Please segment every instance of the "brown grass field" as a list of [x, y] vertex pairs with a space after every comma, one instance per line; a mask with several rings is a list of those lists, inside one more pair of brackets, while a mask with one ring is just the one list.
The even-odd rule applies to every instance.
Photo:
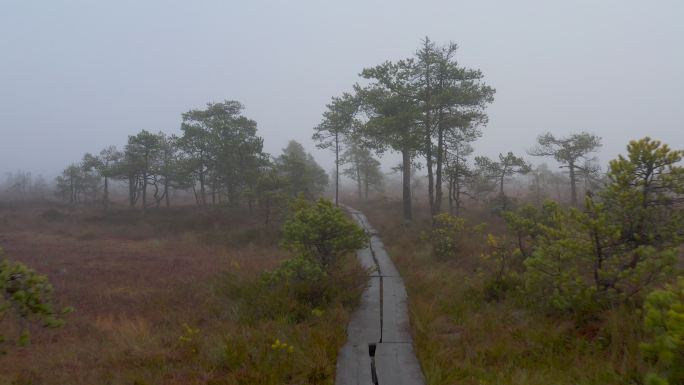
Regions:
[[[235, 384], [332, 383], [337, 350], [345, 340], [344, 332], [350, 304], [335, 303], [322, 316], [300, 322], [272, 319], [245, 319], [236, 301], [225, 294], [225, 285], [249, 285], [261, 271], [273, 268], [287, 256], [278, 246], [279, 225], [264, 226], [259, 216], [249, 215], [245, 210], [212, 208], [204, 211], [191, 207], [147, 212], [116, 210], [105, 213], [101, 210], [50, 205], [0, 205], [0, 246], [9, 258], [23, 262], [50, 278], [60, 304], [75, 307], [63, 328], [51, 330], [32, 327], [32, 344], [26, 347], [10, 347], [8, 355], [0, 356], [0, 384]], [[355, 278], [349, 296], [359, 296], [363, 280], [351, 257], [346, 272]], [[294, 346], [294, 352], [285, 357], [271, 350], [275, 338]], [[16, 324], [6, 320], [2, 328], [12, 331]]]
[[[22, 261], [50, 278], [60, 304], [76, 307], [62, 329], [48, 330], [32, 327], [32, 344], [26, 347], [11, 347], [8, 354], [0, 357], [0, 384], [333, 384], [337, 351], [345, 341], [345, 326], [366, 279], [352, 255], [345, 259], [338, 274], [330, 278], [337, 290], [329, 307], [321, 315], [295, 319], [254, 315], [268, 312], [269, 302], [282, 293], [267, 293], [250, 297], [246, 305], [238, 298], [257, 286], [259, 273], [276, 267], [288, 255], [278, 248], [280, 222], [264, 226], [261, 215], [250, 215], [245, 210], [218, 208], [202, 210], [192, 207], [143, 212], [120, 209], [109, 211], [53, 205], [0, 205], [0, 246], [11, 259]], [[515, 294], [494, 300], [486, 294], [493, 266], [481, 257], [485, 246], [484, 237], [471, 234], [461, 239], [458, 255], [446, 260], [434, 258], [427, 236], [431, 229], [426, 207], [415, 207], [415, 220], [409, 225], [402, 221], [399, 201], [377, 200], [367, 204], [351, 203], [366, 213], [372, 225], [376, 227], [405, 280], [409, 296], [409, 307], [417, 354], [429, 385], [469, 385], [498, 384], [535, 385], [558, 384], [638, 384], [649, 369], [640, 355], [641, 315], [618, 309], [605, 313], [599, 321], [577, 327], [572, 321], [554, 319], [526, 308]], [[500, 217], [472, 207], [464, 213], [470, 227], [487, 221], [486, 233], [502, 234], [505, 229]], [[294, 348], [290, 353], [271, 347], [276, 339]], [[16, 324], [6, 320], [1, 326], [17, 333]]]

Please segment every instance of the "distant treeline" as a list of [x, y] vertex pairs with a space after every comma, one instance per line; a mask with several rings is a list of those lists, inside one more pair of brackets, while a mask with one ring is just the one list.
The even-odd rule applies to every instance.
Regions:
[[127, 186], [128, 206], [145, 208], [171, 205], [170, 190], [192, 191], [197, 205], [216, 204], [220, 203], [233, 206], [246, 205], [251, 209], [256, 205], [268, 207], [276, 200], [303, 194], [308, 197], [314, 197], [322, 193], [328, 183], [328, 175], [304, 149], [300, 143], [291, 140], [281, 155], [274, 157], [263, 151], [263, 138], [257, 135], [257, 122], [242, 115], [243, 106], [238, 102], [229, 100], [219, 103], [208, 103], [205, 109], [192, 110], [182, 114], [181, 136], [169, 135], [162, 132], [154, 133], [144, 130], [130, 137], [122, 150], [111, 145], [96, 154], [86, 153], [80, 162], [68, 166], [57, 179], [57, 196], [70, 203], [101, 202], [105, 208], [110, 204], [110, 181], [119, 181]]
[[45, 179], [41, 175], [33, 176], [31, 172], [20, 170], [19, 171], [6, 173], [4, 181], [0, 181], [0, 199], [13, 201], [16, 200], [27, 200], [46, 199], [50, 194], [50, 187]]

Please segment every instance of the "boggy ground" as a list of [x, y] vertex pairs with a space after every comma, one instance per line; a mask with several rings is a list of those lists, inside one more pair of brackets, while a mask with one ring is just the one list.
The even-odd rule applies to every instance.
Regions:
[[[364, 275], [352, 257], [346, 259], [337, 279], [341, 288], [326, 310], [304, 319], [252, 317], [238, 298], [228, 292], [257, 283], [259, 273], [273, 268], [288, 256], [278, 246], [279, 222], [265, 227], [261, 216], [249, 214], [246, 210], [211, 207], [206, 210], [191, 207], [143, 212], [120, 209], [78, 208], [52, 204], [2, 204], [0, 208], [0, 247], [10, 259], [21, 261], [48, 277], [54, 286], [58, 303], [76, 308], [64, 327], [57, 330], [31, 329], [32, 343], [26, 347], [10, 347], [8, 354], [0, 357], [0, 384], [233, 384], [332, 383], [337, 352], [345, 340], [345, 329], [350, 311], [362, 289]], [[6, 330], [16, 331], [15, 324], [6, 320], [1, 326]], [[257, 299], [253, 306], [268, 306], [268, 299]], [[274, 348], [275, 339], [282, 343]]]
[[[621, 309], [606, 313], [597, 323], [578, 326], [571, 321], [550, 318], [524, 306], [522, 299], [512, 295], [496, 299], [487, 296], [487, 284], [494, 268], [480, 257], [486, 244], [482, 236], [470, 235], [462, 238], [457, 255], [447, 259], [439, 259], [432, 256], [430, 242], [425, 239], [431, 228], [428, 207], [414, 207], [414, 221], [408, 225], [401, 219], [401, 203], [384, 200], [352, 204], [366, 214], [370, 222], [379, 232], [388, 251], [401, 273], [407, 287], [412, 331], [418, 357], [428, 385], [474, 385], [497, 384], [534, 385], [563, 384], [640, 384], [647, 369], [639, 353], [641, 315]], [[501, 218], [485, 210], [471, 208], [463, 213], [470, 226], [487, 223], [485, 233], [501, 234], [505, 229]]]

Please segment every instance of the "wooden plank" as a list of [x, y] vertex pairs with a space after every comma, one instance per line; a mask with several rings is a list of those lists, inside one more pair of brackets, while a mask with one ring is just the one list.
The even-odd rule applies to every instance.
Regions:
[[400, 277], [383, 277], [383, 285], [382, 283], [383, 296], [382, 300], [383, 306], [383, 312], [382, 317], [383, 321], [382, 338], [382, 343], [412, 343], [412, 338], [410, 332], [410, 325], [407, 302], [407, 295], [402, 281]]
[[377, 345], [375, 361], [376, 363], [378, 382], [379, 385], [422, 385], [426, 383], [411, 343], [383, 343]]
[[371, 360], [368, 347], [370, 343], [376, 343], [375, 363], [378, 385], [424, 385], [425, 381], [413, 348], [409, 320], [406, 289], [397, 269], [392, 262], [375, 230], [371, 227], [366, 218], [361, 212], [345, 206], [355, 220], [371, 234], [370, 247], [359, 250], [357, 256], [364, 267], [376, 268], [377, 272], [370, 277], [369, 284], [362, 296], [359, 308], [354, 311], [347, 329], [348, 341], [339, 353], [335, 381], [336, 385], [372, 385]]
[[371, 275], [376, 275], [377, 271], [377, 268], [370, 248], [366, 248], [358, 251], [357, 253], [357, 257], [359, 261], [363, 267], [371, 272]]
[[368, 346], [348, 344], [343, 347], [339, 353], [337, 362], [335, 384], [338, 385], [373, 385], [371, 379], [371, 359], [368, 353]]
[[348, 343], [357, 344], [367, 344], [373, 342], [379, 341], [381, 336], [380, 287], [380, 277], [371, 277], [368, 286], [362, 295], [359, 307], [353, 313], [349, 324], [347, 328]]
[[371, 239], [371, 248], [379, 266], [379, 272], [384, 276], [399, 276], [399, 272], [391, 260], [386, 251], [382, 242], [379, 237], [373, 236]]

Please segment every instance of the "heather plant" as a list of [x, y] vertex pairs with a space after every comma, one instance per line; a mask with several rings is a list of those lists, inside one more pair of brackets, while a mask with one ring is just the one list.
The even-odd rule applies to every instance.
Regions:
[[201, 331], [199, 328], [193, 327], [187, 324], [188, 323], [183, 323], [183, 333], [179, 336], [178, 341], [178, 345], [181, 350], [188, 354], [192, 355], [196, 355], [199, 351], [199, 336]]

